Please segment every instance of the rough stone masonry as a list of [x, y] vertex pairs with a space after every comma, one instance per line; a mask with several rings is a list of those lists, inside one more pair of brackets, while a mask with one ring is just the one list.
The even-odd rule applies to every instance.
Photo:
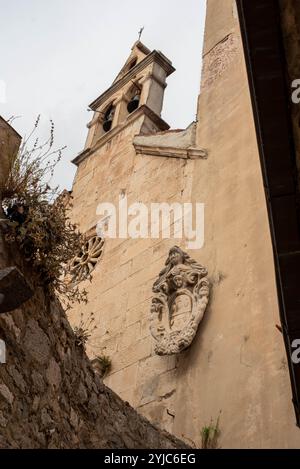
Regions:
[[0, 448], [183, 448], [184, 444], [166, 432], [157, 429], [102, 383], [98, 375], [94, 371], [83, 349], [75, 345], [75, 336], [58, 301], [50, 301], [42, 290], [38, 289], [33, 297], [12, 313], [2, 314], [0, 318], [0, 338], [6, 343], [6, 364], [0, 364]]

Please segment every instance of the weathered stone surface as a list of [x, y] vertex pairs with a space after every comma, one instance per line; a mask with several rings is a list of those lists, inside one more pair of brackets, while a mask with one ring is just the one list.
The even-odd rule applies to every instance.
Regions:
[[22, 304], [32, 297], [33, 292], [24, 277], [16, 267], [11, 267], [0, 270], [0, 313], [3, 313], [11, 311], [17, 308]]
[[155, 294], [152, 300], [151, 308], [150, 329], [152, 334], [156, 341], [155, 352], [159, 355], [173, 355], [181, 352], [190, 346], [196, 334], [199, 324], [203, 317], [209, 298], [209, 283], [207, 277], [208, 271], [175, 245], [170, 251], [165, 265], [167, 266], [160, 272], [158, 279], [153, 283], [153, 291]]
[[49, 366], [46, 372], [46, 377], [48, 382], [51, 387], [52, 385], [54, 389], [58, 389], [61, 381], [61, 375], [60, 368], [57, 362], [52, 358], [51, 357]]
[[202, 89], [206, 91], [206, 90], [210, 88], [214, 83], [230, 66], [233, 61], [238, 58], [239, 48], [241, 46], [239, 37], [233, 34], [229, 34], [215, 45], [208, 53], [204, 55], [203, 60], [202, 85]]
[[7, 424], [8, 420], [4, 417], [2, 412], [0, 412], [0, 425], [1, 427], [5, 427]]
[[9, 389], [5, 384], [0, 384], [0, 397], [1, 397], [10, 404], [12, 404], [14, 399], [14, 397], [10, 390]]
[[134, 138], [134, 146], [137, 154], [142, 154], [161, 157], [180, 158], [186, 159], [201, 158], [207, 158], [207, 151], [202, 149], [195, 148], [196, 123], [192, 123], [186, 130], [171, 130], [157, 133], [150, 135], [139, 135]]
[[[1, 160], [0, 169], [0, 200], [1, 198], [2, 188], [8, 176], [9, 170], [12, 162], [17, 152], [21, 142], [21, 136], [12, 128], [10, 124], [0, 116], [0, 162]], [[1, 209], [0, 214], [1, 216]]]
[[27, 328], [25, 333], [24, 342], [24, 348], [29, 356], [37, 362], [41, 364], [45, 364], [48, 362], [50, 354], [50, 341], [47, 335], [40, 326], [37, 321], [32, 318], [30, 318], [27, 324]]
[[[174, 448], [185, 447], [184, 443], [156, 428], [113, 392], [101, 383], [98, 376], [94, 372], [90, 361], [83, 351], [75, 345], [75, 338], [59, 302], [50, 300], [41, 289], [37, 288], [34, 296], [17, 311], [13, 313], [13, 323], [4, 316], [0, 319], [0, 335], [6, 343], [9, 359], [6, 363], [0, 365], [0, 448], [161, 448]], [[18, 326], [18, 341], [14, 332]]]
[[25, 382], [21, 373], [16, 367], [16, 366], [12, 365], [14, 366], [9, 366], [7, 367], [7, 371], [12, 378], [15, 384], [18, 388], [20, 391], [25, 392], [27, 387], [26, 382]]

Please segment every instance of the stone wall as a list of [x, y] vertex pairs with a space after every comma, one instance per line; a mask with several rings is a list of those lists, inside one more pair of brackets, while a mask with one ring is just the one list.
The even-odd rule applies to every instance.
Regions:
[[[83, 350], [75, 344], [74, 334], [58, 301], [49, 299], [42, 289], [37, 288], [33, 297], [18, 309], [0, 316], [0, 338], [6, 343], [6, 364], [0, 364], [0, 448], [179, 448], [185, 445], [165, 432], [158, 430], [112, 391], [106, 387], [92, 368], [90, 361]], [[28, 281], [31, 274], [27, 271], [25, 277]]]
[[[1, 163], [0, 168], [0, 188], [5, 180], [7, 173], [9, 169], [10, 161], [13, 159], [17, 152], [21, 141], [20, 135], [0, 116], [0, 159]], [[0, 215], [1, 213], [1, 207], [0, 209]]]

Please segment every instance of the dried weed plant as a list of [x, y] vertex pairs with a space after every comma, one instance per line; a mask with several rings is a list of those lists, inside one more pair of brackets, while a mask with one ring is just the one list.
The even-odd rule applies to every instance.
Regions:
[[54, 124], [50, 120], [50, 135], [47, 141], [40, 143], [39, 137], [35, 138], [40, 122], [39, 115], [29, 136], [23, 140], [17, 155], [12, 161], [7, 180], [1, 189], [2, 195], [2, 207], [7, 217], [4, 227], [6, 241], [17, 246], [24, 260], [31, 266], [38, 284], [47, 288], [50, 293], [58, 294], [62, 302], [67, 309], [75, 302], [87, 302], [87, 292], [74, 285], [67, 284], [64, 276], [66, 268], [76, 252], [80, 252], [84, 240], [77, 228], [70, 220], [68, 213], [70, 208], [70, 203], [66, 203], [66, 198], [60, 195], [58, 187], [51, 188], [50, 184], [55, 168], [61, 159], [64, 148], [54, 149]]

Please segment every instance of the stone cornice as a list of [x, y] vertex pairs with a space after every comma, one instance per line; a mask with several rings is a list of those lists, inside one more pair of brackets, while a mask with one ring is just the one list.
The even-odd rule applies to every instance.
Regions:
[[137, 40], [132, 48], [132, 51], [135, 47], [141, 50], [145, 55], [147, 55], [151, 53], [151, 50], [146, 47], [139, 39], [138, 42]]
[[89, 107], [95, 111], [106, 101], [117, 91], [122, 88], [125, 84], [136, 77], [136, 75], [153, 62], [158, 63], [166, 72], [168, 76], [176, 70], [172, 65], [170, 61], [162, 54], [155, 50], [149, 54], [140, 62], [134, 67], [130, 70], [121, 78], [116, 82], [112, 84], [112, 86], [91, 103]]
[[115, 127], [101, 137], [99, 139], [92, 147], [88, 147], [76, 156], [72, 161], [77, 166], [88, 157], [104, 145], [117, 134], [122, 131], [136, 120], [142, 116], [146, 116], [157, 126], [159, 130], [164, 131], [169, 129], [169, 125], [149, 108], [149, 106], [143, 105], [136, 110], [128, 116], [126, 120], [122, 124]]
[[143, 145], [134, 143], [135, 150], [137, 154], [152, 156], [166, 157], [186, 159], [207, 159], [208, 155], [206, 150], [194, 148], [185, 148], [171, 147], [159, 146]]

